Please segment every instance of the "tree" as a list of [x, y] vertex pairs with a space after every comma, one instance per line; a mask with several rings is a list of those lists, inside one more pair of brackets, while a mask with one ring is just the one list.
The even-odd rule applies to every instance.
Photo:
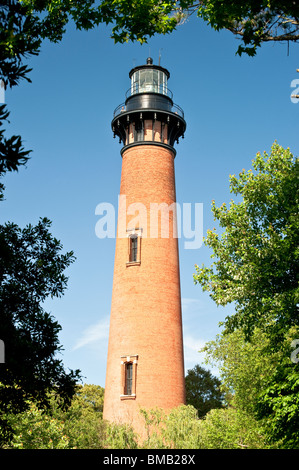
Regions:
[[[13, 136], [7, 139], [4, 135], [4, 129], [1, 129], [3, 122], [8, 120], [9, 113], [6, 109], [6, 105], [0, 105], [0, 180], [8, 172], [17, 171], [19, 166], [25, 165], [29, 158], [28, 156], [31, 151], [25, 151], [20, 136]], [[0, 181], [0, 203], [3, 199], [4, 185]]]
[[145, 428], [147, 432], [147, 439], [141, 444], [141, 448], [158, 449], [178, 449], [199, 448], [199, 421], [196, 409], [191, 405], [181, 405], [180, 407], [174, 408], [167, 414], [162, 408], [150, 409], [140, 409], [140, 412], [145, 421]]
[[192, 405], [198, 412], [199, 419], [200, 418], [204, 417], [211, 409], [223, 407], [224, 400], [224, 396], [220, 389], [221, 382], [218, 378], [213, 376], [210, 371], [206, 370], [198, 364], [193, 369], [189, 369], [185, 379], [186, 389], [186, 400], [187, 404]]
[[280, 442], [280, 447], [299, 449], [299, 437], [298, 433], [299, 421], [299, 370], [298, 363], [292, 363], [290, 359], [292, 353], [291, 348], [292, 343], [289, 339], [294, 336], [292, 334], [288, 337], [287, 335], [282, 349], [281, 359], [279, 363], [264, 389], [260, 394], [257, 401], [256, 410], [256, 416], [260, 419], [264, 420], [268, 437], [273, 442]]
[[114, 449], [138, 449], [138, 443], [137, 441], [138, 437], [131, 426], [125, 423], [123, 424], [118, 424], [111, 422], [105, 422], [105, 448]]
[[97, 449], [102, 448], [106, 445], [105, 424], [102, 418], [104, 391], [102, 387], [94, 385], [84, 384], [84, 386], [77, 384], [74, 395], [68, 408], [64, 410], [61, 406], [61, 397], [56, 394], [55, 390], [49, 392], [48, 397], [49, 406], [46, 408], [42, 407], [35, 401], [28, 401], [26, 410], [21, 413], [7, 413], [6, 418], [12, 430], [12, 435], [9, 441], [5, 444], [5, 448], [33, 449], [43, 449], [47, 448], [56, 449], [64, 448], [73, 449]]
[[202, 420], [198, 418], [197, 411], [192, 405], [182, 405], [166, 413], [162, 409], [145, 410], [141, 410], [147, 426], [151, 428], [147, 440], [141, 444], [141, 448], [160, 449], [242, 449], [246, 448], [253, 449], [264, 448], [268, 447], [258, 422], [249, 414], [242, 410], [231, 407], [224, 409], [211, 409]]
[[9, 416], [11, 425], [14, 430], [14, 434], [7, 448], [26, 449], [65, 449], [70, 448], [69, 440], [64, 431], [64, 423], [44, 413], [44, 410], [39, 409], [35, 403], [29, 401], [27, 410], [17, 415], [13, 415]]
[[175, 12], [181, 7], [181, 12], [178, 16], [183, 21], [191, 15], [195, 13], [217, 31], [224, 29], [229, 30], [243, 41], [237, 50], [237, 54], [247, 53], [250, 56], [256, 55], [257, 50], [264, 42], [273, 41], [298, 41], [299, 37], [299, 9], [296, 1], [280, 0], [248, 0], [240, 2], [213, 0], [197, 1], [191, 0], [176, 2]]
[[78, 0], [74, 2], [60, 0], [55, 2], [31, 0], [23, 0], [19, 2], [29, 18], [25, 27], [33, 28], [35, 34], [30, 36], [34, 42], [46, 37], [55, 41], [60, 40], [65, 30], [65, 26], [70, 19], [74, 20], [76, 25], [80, 29], [89, 29], [102, 23], [112, 24], [112, 38], [117, 42], [136, 41], [145, 42], [147, 38], [157, 34], [165, 34], [170, 32], [194, 13], [216, 30], [227, 29], [240, 38], [242, 42], [237, 51], [240, 56], [243, 52], [253, 56], [264, 41], [297, 41], [299, 37], [299, 11], [297, 2], [285, 0], [247, 0], [241, 3], [229, 1], [211, 0], [200, 1], [192, 0], [165, 0], [161, 3], [154, 0], [144, 0], [136, 2], [128, 2], [124, 0], [103, 0], [99, 2]]
[[[54, 6], [50, 0], [45, 0], [41, 2], [37, 0], [22, 0], [21, 2], [26, 10], [26, 14], [32, 17], [40, 32], [40, 37], [56, 41], [60, 41], [65, 31], [65, 27], [70, 19], [74, 21], [78, 29], [90, 29], [101, 24], [112, 24], [112, 37], [115, 42], [124, 42], [137, 40], [142, 43], [146, 41], [146, 36], [151, 36], [157, 33], [168, 33], [170, 25], [175, 25], [176, 19], [169, 17], [175, 2], [167, 1], [162, 3], [155, 0], [147, 0], [128, 2], [125, 0], [103, 0], [99, 2], [92, 0], [85, 1], [81, 0], [72, 1], [57, 0]], [[55, 24], [55, 30], [52, 29]]]
[[61, 297], [67, 285], [67, 278], [63, 272], [74, 260], [73, 252], [61, 253], [62, 247], [61, 243], [49, 233], [51, 222], [46, 218], [40, 220], [36, 226], [29, 225], [23, 229], [12, 223], [0, 226], [0, 310], [1, 314], [0, 331], [0, 337], [5, 343], [5, 363], [0, 366], [0, 394], [2, 426], [2, 439], [6, 439], [8, 434], [5, 425], [5, 414], [9, 412], [17, 413], [25, 410], [29, 399], [33, 399], [42, 406], [48, 404], [48, 390], [54, 390], [61, 398], [66, 406], [75, 392], [76, 381], [80, 378], [79, 371], [65, 372], [61, 359], [57, 358], [57, 354], [61, 351], [58, 335], [61, 327], [50, 314], [44, 310], [43, 303], [49, 297]]
[[258, 423], [253, 416], [240, 409], [232, 407], [225, 409], [213, 409], [207, 414], [205, 419], [202, 423], [200, 429], [200, 448], [207, 449], [262, 449], [271, 448], [264, 437], [263, 432]]
[[286, 349], [286, 353], [279, 352], [274, 353], [270, 351], [268, 345], [269, 341], [265, 334], [256, 329], [249, 342], [245, 340], [244, 335], [240, 330], [229, 334], [222, 334], [217, 336], [215, 341], [208, 342], [202, 350], [206, 355], [207, 364], [219, 366], [222, 388], [226, 395], [231, 397], [228, 401], [237, 410], [248, 415], [252, 422], [255, 421], [264, 437], [264, 443], [281, 448], [299, 448], [298, 434], [299, 416], [299, 384], [298, 369], [286, 358], [290, 356], [290, 342], [287, 337], [281, 349]]
[[253, 161], [254, 174], [252, 170], [240, 172], [238, 179], [235, 175], [230, 177], [230, 192], [242, 197], [240, 202], [231, 201], [229, 209], [224, 202], [219, 208], [212, 202], [212, 211], [224, 233], [219, 236], [215, 229], [208, 231], [205, 242], [213, 251], [212, 258], [216, 258], [211, 267], [197, 266], [194, 281], [202, 286], [203, 290], [210, 291], [212, 299], [219, 305], [223, 306], [233, 302], [235, 307], [235, 313], [225, 319], [223, 332], [228, 333], [239, 330], [244, 334], [245, 340], [252, 340], [256, 329], [265, 335], [267, 346], [264, 350], [264, 354], [279, 355], [272, 374], [266, 381], [263, 392], [259, 398], [259, 417], [268, 417], [269, 434], [274, 440], [283, 439], [285, 447], [298, 447], [299, 405], [298, 401], [299, 385], [299, 365], [290, 361], [291, 351], [290, 346], [299, 334], [298, 299], [298, 241], [299, 237], [298, 206], [298, 160], [289, 152], [274, 142], [270, 155], [258, 153]]
[[295, 328], [294, 333], [299, 326], [299, 320], [297, 307], [298, 299], [298, 245], [299, 233], [298, 210], [298, 160], [294, 158], [289, 149], [285, 150], [274, 142], [270, 155], [258, 153], [252, 163], [255, 172], [242, 170], [238, 178], [234, 175], [230, 177], [230, 191], [243, 199], [238, 203], [231, 201], [229, 209], [225, 203], [218, 208], [213, 200], [212, 209], [215, 219], [224, 230], [220, 236], [214, 230], [209, 230], [204, 243], [213, 250], [212, 258], [216, 258], [211, 267], [197, 266], [194, 282], [201, 285], [203, 290], [211, 292], [210, 296], [217, 304], [224, 306], [234, 301], [235, 313], [225, 320], [226, 331], [242, 329], [248, 339], [256, 327], [261, 328], [271, 340], [271, 344], [275, 349], [279, 349], [279, 345], [290, 328]]
[[71, 448], [86, 449], [96, 449], [103, 448], [105, 436], [105, 425], [102, 418], [103, 411], [104, 391], [102, 387], [96, 385], [84, 384], [85, 386], [77, 385], [75, 394], [72, 399], [70, 407], [66, 410], [62, 410], [59, 406], [59, 398], [52, 396], [52, 402], [51, 413], [54, 418], [64, 422], [64, 432], [67, 437]]
[[269, 354], [268, 345], [269, 341], [264, 333], [257, 329], [253, 333], [250, 342], [245, 340], [244, 332], [237, 330], [229, 334], [221, 334], [217, 335], [215, 340], [207, 342], [200, 352], [205, 352], [207, 365], [218, 367], [221, 383], [221, 389], [225, 396], [226, 402], [230, 403], [233, 397], [234, 406], [243, 411], [255, 417], [256, 406], [259, 396], [267, 386], [275, 371], [280, 359], [280, 353], [273, 354]]
[[[156, 2], [156, 0], [143, 0], [139, 2], [128, 2], [124, 0], [96, 2], [92, 0], [56, 0], [55, 2], [48, 0], [4, 0], [0, 7], [0, 81], [7, 87], [15, 87], [22, 79], [31, 82], [30, 75], [31, 69], [23, 62], [28, 58], [39, 54], [41, 45], [44, 39], [56, 43], [62, 40], [68, 22], [73, 21], [79, 30], [89, 30], [101, 24], [113, 24], [112, 31], [112, 37], [115, 42], [135, 41], [144, 42], [147, 36], [151, 36], [157, 33], [165, 33], [169, 31], [169, 25], [176, 25], [176, 19], [168, 17], [171, 11], [171, 4]], [[30, 150], [25, 151], [20, 136], [5, 138], [3, 128], [0, 132], [0, 179], [8, 171], [17, 171], [19, 166], [27, 162]], [[0, 128], [8, 118], [9, 114], [5, 105], [0, 107]], [[3, 197], [4, 184], [0, 182], [0, 201]]]
[[127, 2], [126, 0], [106, 1], [97, 2], [92, 0], [58, 0], [54, 2], [49, 0], [4, 0], [0, 9], [0, 77], [7, 86], [16, 86], [21, 78], [30, 81], [29, 75], [30, 69], [21, 61], [32, 55], [38, 55], [43, 40], [47, 39], [52, 42], [56, 43], [62, 40], [68, 22], [73, 21], [79, 30], [89, 30], [101, 24], [112, 24], [112, 37], [115, 42], [121, 42], [134, 41], [145, 42], [147, 36], [151, 36], [157, 33], [167, 33], [176, 23], [176, 19], [169, 17], [174, 2], [165, 2], [161, 3], [154, 0], [144, 0], [137, 2]]
[[[26, 19], [25, 12], [23, 8], [18, 1], [3, 1], [0, 10], [0, 82], [7, 88], [8, 84], [11, 87], [17, 85], [21, 78], [30, 81], [28, 74], [31, 69], [22, 64], [22, 57], [26, 57], [30, 54], [37, 54], [38, 45], [34, 37], [35, 35], [33, 26], [30, 18]], [[17, 171], [20, 165], [25, 165], [29, 158], [30, 151], [25, 151], [20, 136], [5, 137], [3, 128], [4, 121], [8, 122], [9, 113], [5, 105], [0, 105], [0, 178], [2, 179], [6, 172]], [[0, 182], [0, 202], [3, 198], [4, 185]]]

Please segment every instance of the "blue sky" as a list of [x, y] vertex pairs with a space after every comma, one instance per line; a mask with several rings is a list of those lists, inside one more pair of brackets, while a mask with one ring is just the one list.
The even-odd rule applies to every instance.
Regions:
[[[24, 82], [12, 90], [6, 90], [5, 100], [11, 113], [8, 134], [21, 134], [27, 148], [33, 150], [27, 167], [5, 177], [6, 199], [1, 205], [0, 222], [12, 221], [23, 227], [45, 216], [53, 220], [51, 232], [62, 241], [65, 250], [74, 250], [77, 260], [68, 270], [69, 280], [68, 288], [63, 298], [47, 301], [46, 307], [62, 326], [60, 341], [64, 348], [62, 358], [66, 368], [81, 369], [85, 382], [104, 386], [113, 273], [115, 240], [96, 238], [95, 225], [99, 218], [95, 213], [96, 206], [105, 201], [117, 207], [121, 170], [120, 143], [112, 136], [111, 121], [114, 108], [124, 101], [126, 91], [130, 86], [128, 72], [136, 65], [144, 64], [150, 54], [157, 65], [160, 50], [162, 65], [170, 71], [169, 87], [174, 95], [174, 101], [184, 109], [187, 126], [185, 137], [176, 148], [176, 186], [178, 203], [203, 203], [203, 233], [215, 226], [211, 213], [211, 202], [214, 198], [217, 205], [230, 202], [229, 175], [251, 168], [251, 161], [258, 151], [269, 151], [274, 140], [298, 155], [298, 119], [299, 105], [291, 101], [292, 81], [299, 79], [298, 45], [290, 44], [288, 56], [286, 44], [265, 44], [254, 58], [235, 56], [239, 41], [229, 32], [216, 32], [195, 17], [167, 36], [156, 36], [145, 45], [135, 44], [115, 45], [110, 37], [110, 28], [103, 26], [91, 32], [78, 32], [71, 25], [61, 44], [44, 43], [40, 55], [30, 59], [32, 85]], [[193, 281], [194, 264], [210, 263], [210, 251], [203, 246], [196, 250], [185, 249], [183, 237], [179, 242], [186, 372], [204, 359], [197, 350], [220, 332], [218, 323], [233, 311], [233, 306], [219, 307]]]

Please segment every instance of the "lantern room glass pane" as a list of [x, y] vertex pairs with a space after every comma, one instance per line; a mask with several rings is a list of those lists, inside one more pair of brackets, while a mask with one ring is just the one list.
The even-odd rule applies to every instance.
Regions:
[[131, 93], [134, 94], [140, 92], [138, 91], [139, 83], [139, 71], [138, 71], [134, 73], [131, 78]]
[[154, 69], [142, 69], [137, 71], [132, 75], [131, 80], [131, 94], [152, 92], [167, 95], [167, 78], [166, 74], [161, 71]]
[[159, 91], [162, 95], [163, 94], [167, 95], [167, 78], [166, 74], [165, 74], [161, 71], [159, 71]]
[[159, 91], [159, 82], [158, 71], [156, 70], [151, 71], [153, 72], [153, 76], [152, 80], [153, 86], [153, 92], [158, 93]]

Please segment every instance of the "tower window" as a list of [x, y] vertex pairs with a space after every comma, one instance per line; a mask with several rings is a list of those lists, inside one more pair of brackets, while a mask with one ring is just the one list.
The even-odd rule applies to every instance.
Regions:
[[135, 262], [137, 261], [138, 243], [138, 237], [136, 236], [131, 236], [130, 239], [130, 262]]
[[130, 363], [126, 363], [125, 370], [125, 395], [132, 395], [133, 374], [133, 365], [130, 361]]
[[138, 355], [130, 355], [126, 356], [121, 356], [121, 392], [120, 399], [123, 400], [127, 400], [127, 399], [131, 400], [136, 398], [136, 385], [137, 371]]
[[127, 266], [141, 265], [141, 243], [142, 229], [140, 228], [138, 229], [127, 229], [128, 245], [128, 249]]
[[139, 142], [144, 140], [144, 128], [143, 121], [137, 121], [135, 124], [134, 141], [135, 142]]

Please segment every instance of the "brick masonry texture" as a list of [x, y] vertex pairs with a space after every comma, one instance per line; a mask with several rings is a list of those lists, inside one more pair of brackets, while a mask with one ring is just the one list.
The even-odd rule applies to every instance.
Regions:
[[[176, 200], [175, 191], [174, 154], [170, 149], [149, 144], [132, 147], [124, 151], [123, 156], [120, 194], [126, 196], [127, 207], [132, 203], [143, 203], [147, 210], [147, 227], [142, 226], [144, 219], [138, 219], [138, 212], [131, 215], [119, 213], [118, 224], [127, 224], [134, 219], [133, 228], [146, 230], [148, 235], [141, 238], [139, 248], [140, 264], [128, 265], [129, 253], [128, 237], [116, 238], [116, 245], [110, 325], [104, 408], [104, 419], [116, 422], [126, 422], [133, 425], [137, 432], [141, 432], [139, 408], [148, 408], [161, 407], [167, 411], [185, 402], [184, 371], [181, 307], [178, 246], [177, 239], [173, 237], [173, 224], [171, 211], [169, 219], [169, 238], [161, 238], [161, 219], [159, 223], [158, 238], [150, 238], [150, 204], [154, 203], [171, 205]], [[136, 399], [120, 399], [123, 389], [121, 356], [138, 355], [136, 374]]]

